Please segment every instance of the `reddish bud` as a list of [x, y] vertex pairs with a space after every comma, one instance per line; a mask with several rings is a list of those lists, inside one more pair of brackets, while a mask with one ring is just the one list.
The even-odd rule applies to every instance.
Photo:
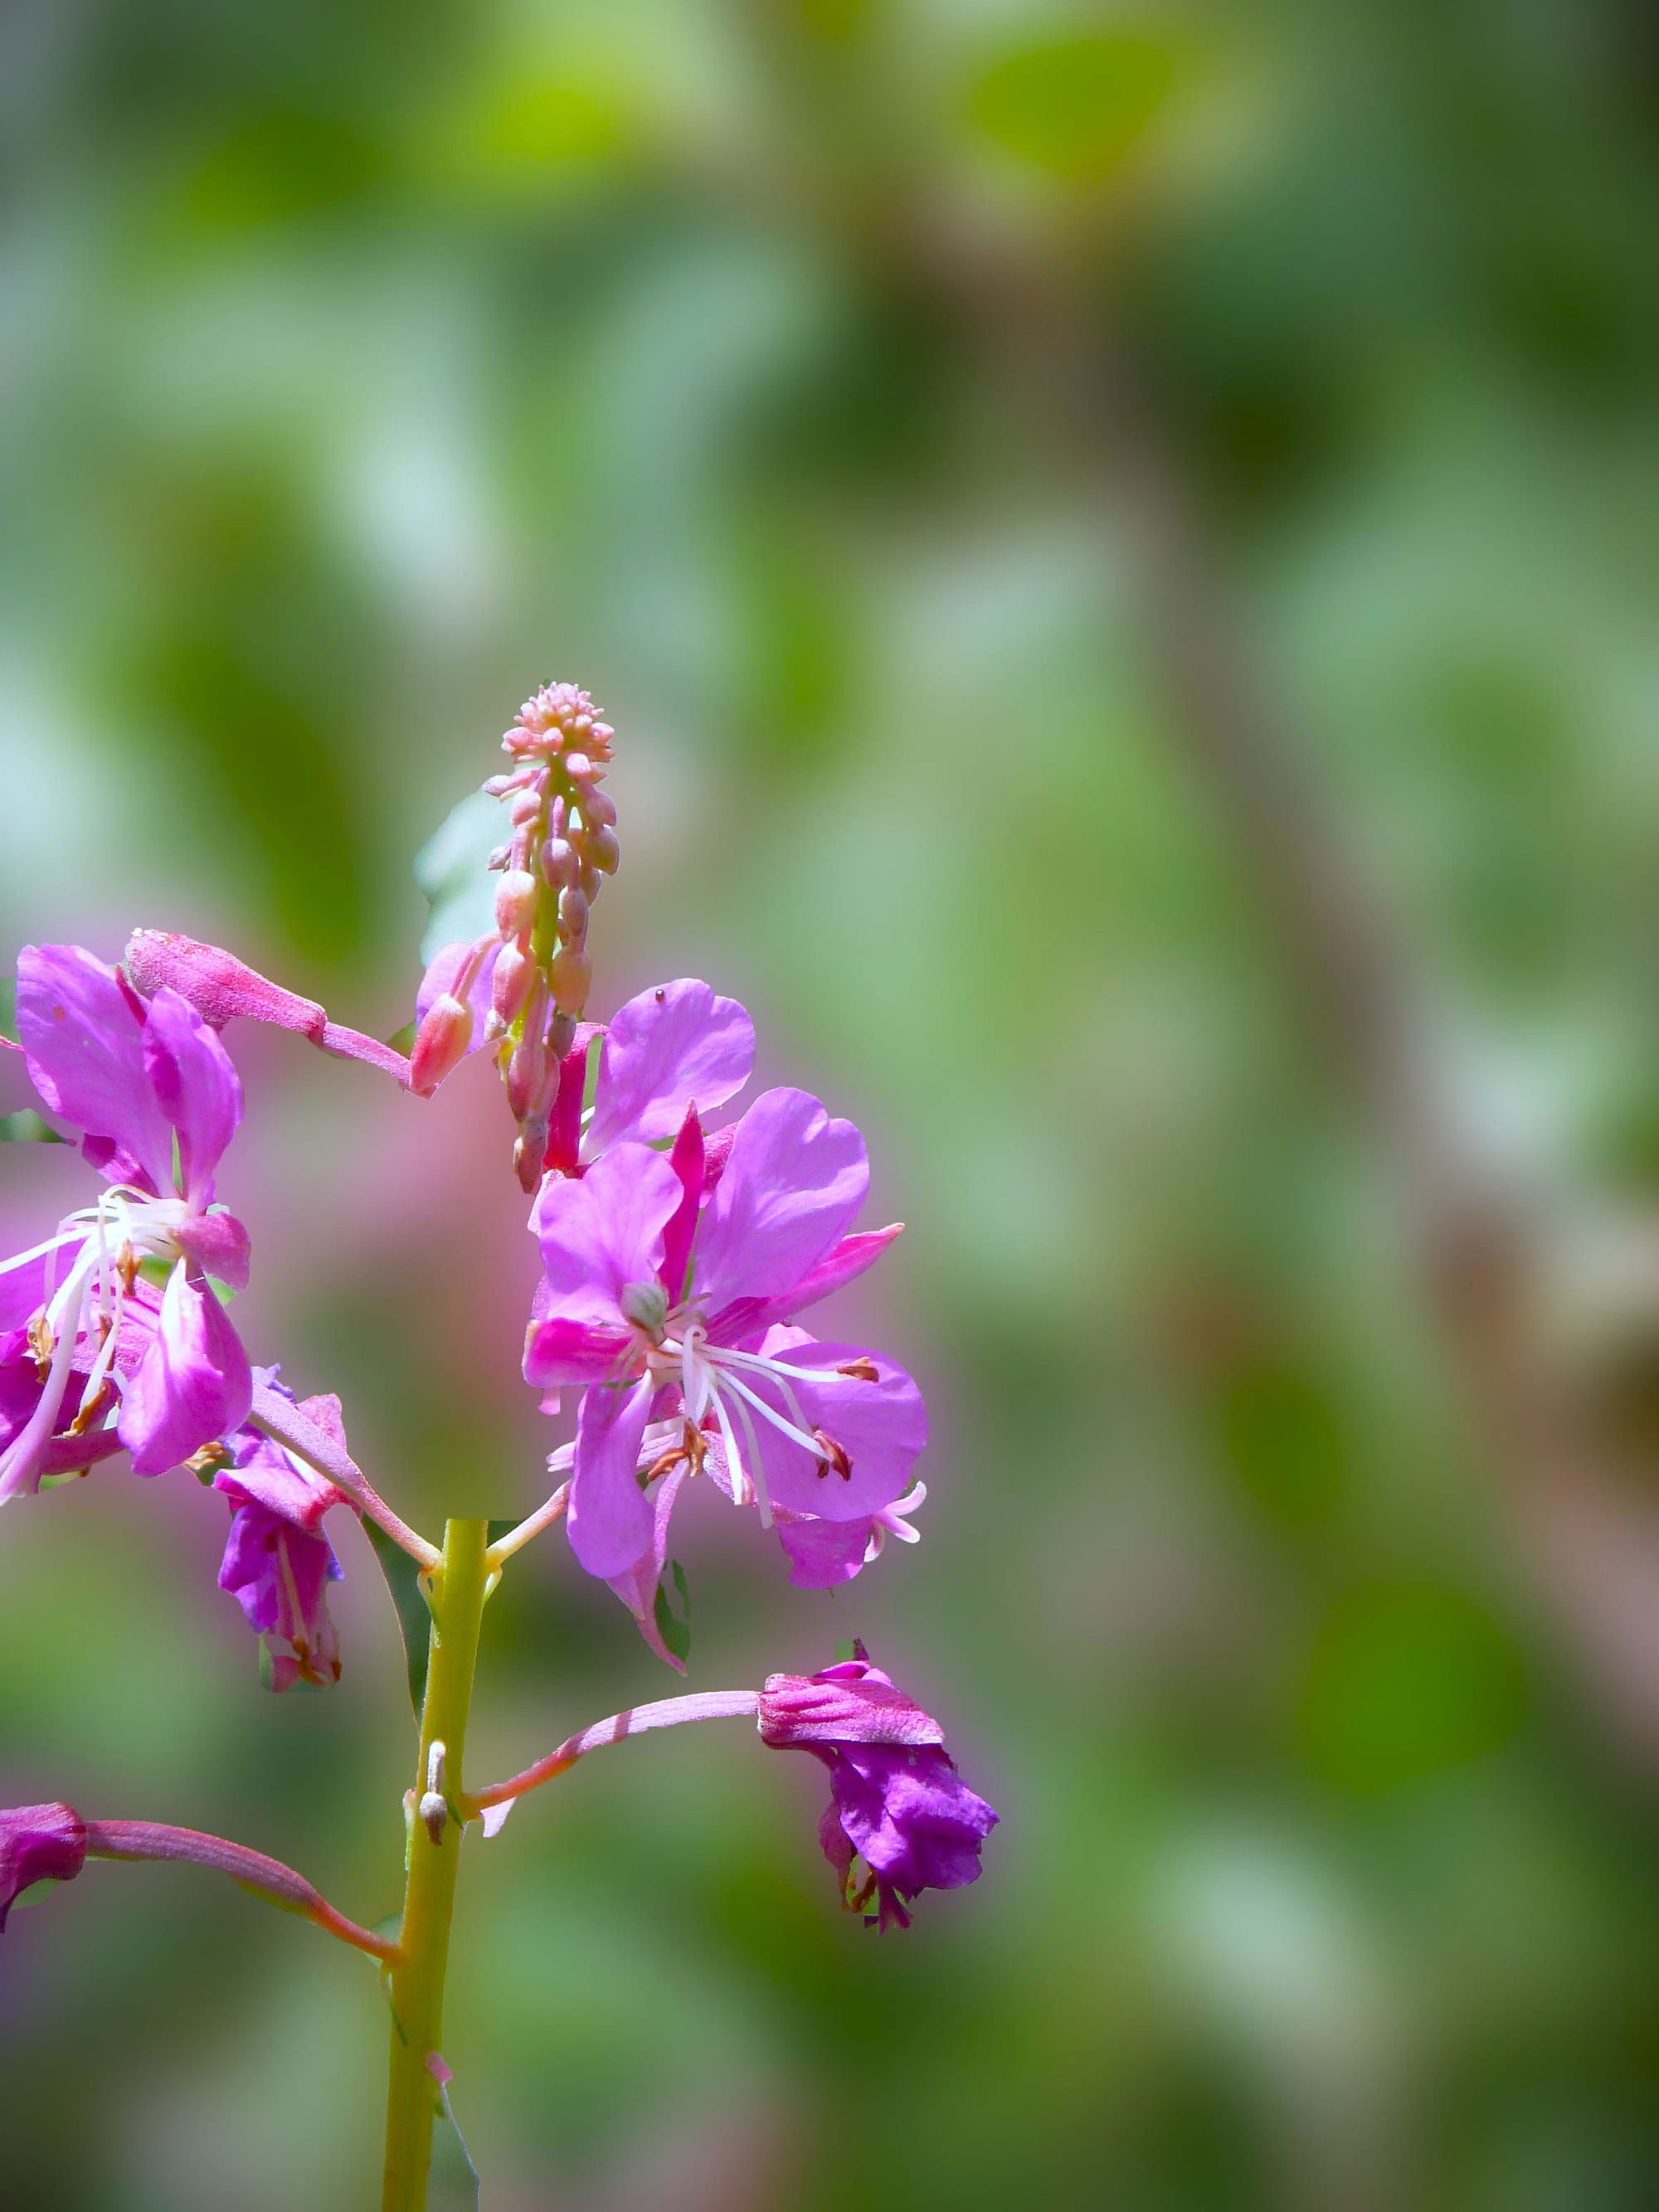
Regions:
[[533, 924], [538, 890], [536, 878], [526, 870], [514, 868], [505, 874], [496, 891], [495, 911], [498, 932], [504, 940], [513, 940], [527, 933]]
[[619, 864], [619, 846], [614, 831], [607, 826], [597, 826], [591, 830], [586, 841], [586, 849], [592, 865], [605, 874], [615, 874]]
[[554, 957], [550, 970], [550, 981], [556, 1009], [560, 1012], [578, 1017], [584, 1009], [591, 986], [592, 963], [585, 952], [578, 952], [568, 947], [562, 947]]
[[579, 863], [574, 848], [564, 837], [549, 837], [542, 848], [541, 860], [543, 874], [549, 884], [558, 890], [575, 884]]
[[410, 1054], [410, 1088], [418, 1096], [429, 1097], [465, 1057], [472, 1041], [475, 1018], [470, 1006], [446, 993], [435, 999], [420, 1024]]
[[589, 917], [589, 902], [579, 889], [570, 886], [560, 891], [557, 912], [557, 931], [562, 944], [578, 952], [585, 948]]
[[495, 963], [492, 983], [492, 1011], [498, 1022], [510, 1028], [522, 1011], [538, 974], [528, 952], [516, 943], [504, 946]]
[[592, 830], [597, 828], [614, 828], [617, 819], [617, 810], [614, 802], [606, 793], [596, 787], [592, 787], [581, 793], [580, 803], [584, 823]]

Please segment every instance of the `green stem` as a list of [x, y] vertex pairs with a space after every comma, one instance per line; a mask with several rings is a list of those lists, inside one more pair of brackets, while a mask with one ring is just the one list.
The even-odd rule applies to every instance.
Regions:
[[434, 1744], [442, 1744], [443, 1772], [436, 1788], [453, 1805], [461, 1795], [463, 1753], [488, 1576], [486, 1520], [448, 1520], [442, 1553], [430, 1580], [432, 1623], [416, 1788], [410, 1799], [405, 1896], [398, 1952], [388, 1978], [393, 2014], [382, 2212], [425, 2212], [434, 2124], [440, 2107], [439, 2086], [427, 2063], [439, 2051], [444, 1984], [462, 1828], [452, 1814], [443, 1820], [435, 1842], [417, 1810], [428, 1786]]

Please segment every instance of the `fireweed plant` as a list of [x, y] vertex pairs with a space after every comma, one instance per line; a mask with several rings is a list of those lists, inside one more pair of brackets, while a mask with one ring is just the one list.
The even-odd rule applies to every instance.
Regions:
[[[465, 1828], [495, 1833], [517, 1801], [604, 1745], [684, 1722], [748, 1719], [764, 1747], [809, 1753], [830, 1778], [819, 1838], [845, 1906], [882, 1930], [906, 1928], [918, 1893], [972, 1882], [995, 1812], [960, 1780], [939, 1727], [855, 1646], [820, 1673], [640, 1705], [582, 1729], [508, 1779], [471, 1789], [463, 1762], [483, 1613], [503, 1571], [531, 1540], [562, 1520], [579, 1567], [610, 1584], [659, 1658], [684, 1674], [683, 1581], [667, 1568], [670, 1516], [687, 1481], [704, 1479], [775, 1538], [793, 1585], [821, 1590], [852, 1579], [893, 1540], [912, 1543], [927, 1419], [916, 1382], [882, 1350], [819, 1338], [802, 1317], [875, 1261], [898, 1229], [856, 1230], [869, 1176], [860, 1131], [797, 1089], [769, 1089], [737, 1109], [755, 1061], [754, 1027], [741, 1005], [690, 979], [644, 991], [601, 1025], [588, 1022], [590, 909], [618, 860], [616, 807], [604, 787], [613, 735], [585, 692], [563, 683], [538, 691], [502, 740], [509, 765], [483, 787], [506, 810], [491, 927], [441, 947], [427, 967], [405, 1054], [342, 1025], [217, 947], [141, 929], [116, 967], [77, 945], [26, 946], [17, 959], [15, 1041], [46, 1114], [12, 1117], [7, 1132], [76, 1140], [89, 1170], [87, 1202], [0, 1268], [0, 1503], [71, 1482], [119, 1453], [144, 1478], [187, 1468], [230, 1510], [220, 1583], [258, 1633], [267, 1686], [331, 1686], [342, 1668], [326, 1595], [340, 1572], [328, 1516], [361, 1516], [407, 1624], [420, 1725], [416, 1777], [407, 1794], [402, 1915], [377, 1932], [346, 1918], [296, 1872], [240, 1844], [167, 1825], [86, 1817], [63, 1802], [0, 1811], [0, 1923], [24, 1890], [76, 1877], [88, 1858], [190, 1861], [303, 1917], [376, 1961], [392, 2014], [384, 2212], [428, 2206], [435, 2130], [463, 2203], [477, 2191], [450, 2111], [440, 2029], [453, 1900]], [[222, 1032], [244, 1018], [276, 1024], [428, 1097], [474, 1052], [494, 1059], [517, 1131], [512, 1158], [544, 1267], [524, 1336], [523, 1377], [574, 1433], [550, 1455], [551, 1495], [516, 1527], [451, 1518], [438, 1544], [410, 1527], [353, 1460], [337, 1396], [297, 1395], [276, 1366], [254, 1364], [228, 1308], [250, 1276], [250, 1235], [215, 1197], [215, 1174], [243, 1118], [243, 1091]]]

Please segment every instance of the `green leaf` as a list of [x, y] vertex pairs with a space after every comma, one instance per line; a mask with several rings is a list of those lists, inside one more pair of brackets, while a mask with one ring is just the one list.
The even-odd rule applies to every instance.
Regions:
[[476, 2212], [479, 2201], [479, 2179], [454, 2117], [447, 2085], [438, 2085], [439, 2113], [434, 2124], [426, 2212]]
[[843, 1639], [836, 1640], [834, 1649], [835, 1664], [853, 1663], [859, 1656], [854, 1639]]
[[422, 1571], [416, 1561], [366, 1516], [362, 1524], [375, 1551], [396, 1611], [404, 1646], [409, 1689], [417, 1726], [422, 1714], [428, 1665], [431, 1615], [420, 1578]]
[[[690, 1648], [689, 1591], [684, 1568], [678, 1560], [673, 1560], [659, 1583], [653, 1607], [656, 1625], [665, 1647], [683, 1663], [688, 1660]], [[669, 1595], [670, 1578], [680, 1601], [678, 1615]]]
[[968, 121], [980, 137], [1030, 167], [1074, 184], [1097, 185], [1121, 172], [1162, 121], [1172, 100], [1191, 76], [1196, 59], [1190, 35], [1156, 18], [1144, 27], [1122, 22], [1084, 28], [1004, 52], [986, 69], [971, 91]]
[[15, 981], [11, 975], [0, 976], [0, 1034], [17, 1042], [15, 1012]]
[[35, 1110], [26, 1108], [0, 1116], [0, 1142], [30, 1142], [61, 1144], [68, 1141], [53, 1130]]
[[414, 876], [431, 909], [421, 947], [422, 961], [428, 963], [444, 945], [459, 940], [473, 940], [493, 928], [495, 881], [485, 865], [490, 852], [503, 841], [504, 818], [498, 803], [479, 790], [460, 801], [414, 858]]

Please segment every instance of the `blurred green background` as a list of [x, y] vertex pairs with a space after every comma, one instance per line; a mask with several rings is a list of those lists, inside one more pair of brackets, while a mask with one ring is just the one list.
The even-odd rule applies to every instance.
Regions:
[[[698, 1498], [675, 1536], [691, 1581], [694, 1687], [821, 1664], [853, 1632], [945, 1717], [967, 1776], [1004, 1810], [977, 1889], [923, 1900], [912, 1934], [880, 1942], [836, 1913], [812, 1776], [714, 1728], [595, 1759], [467, 1856], [446, 2045], [492, 2212], [849, 2212], [1109, 2203], [1131, 2212], [1633, 2212], [1658, 2200], [1651, 1729], [1632, 1728], [1558, 1598], [1413, 1255], [1411, 1194], [1334, 1073], [1259, 843], [1194, 747], [1183, 610], [1158, 630], [1158, 486], [1190, 516], [1196, 611], [1231, 602], [1261, 708], [1338, 824], [1331, 859], [1385, 909], [1473, 1148], [1536, 1243], [1545, 1344], [1618, 1449], [1620, 1506], [1651, 1504], [1659, 1370], [1655, 947], [1655, 25], [1632, 0], [1050, 9], [1040, 0], [106, 4], [14, 0], [2, 21], [0, 940], [75, 937], [111, 957], [139, 921], [214, 939], [381, 1036], [408, 1018], [423, 913], [409, 862], [538, 680], [584, 682], [617, 723], [623, 872], [595, 916], [599, 1013], [664, 975], [704, 972], [757, 1013], [763, 1079], [815, 1088], [872, 1135], [874, 1221], [910, 1229], [841, 1316], [916, 1370], [935, 1413], [924, 1538], [832, 1598], [789, 1591], [771, 1540]], [[100, 1868], [8, 1933], [0, 1992], [0, 2169], [17, 2212], [346, 2211], [374, 2200], [386, 2015], [362, 1961], [186, 1871]], [[365, 1920], [393, 1908], [410, 1735], [395, 1638], [366, 1545], [347, 1532], [338, 1691], [267, 1698], [236, 1607], [213, 1589], [224, 1510], [182, 1474], [143, 1486], [119, 1468], [4, 1515], [0, 1631], [4, 1795], [219, 1829], [292, 1860]], [[221, 1188], [256, 1240], [245, 1334], [301, 1388], [339, 1390], [358, 1456], [412, 1515], [528, 1510], [551, 1441], [515, 1370], [532, 1265], [500, 1096], [476, 1064], [426, 1109], [294, 1040], [234, 1031], [250, 1116]], [[557, 1539], [526, 1556], [490, 1610], [472, 1776], [509, 1771], [588, 1719], [672, 1686]], [[68, 1154], [0, 1152], [0, 1229], [33, 1242], [84, 1188]], [[1071, 344], [1133, 362], [1142, 413], [1124, 429]], [[1653, 1714], [1653, 1644], [1620, 1663]]]

